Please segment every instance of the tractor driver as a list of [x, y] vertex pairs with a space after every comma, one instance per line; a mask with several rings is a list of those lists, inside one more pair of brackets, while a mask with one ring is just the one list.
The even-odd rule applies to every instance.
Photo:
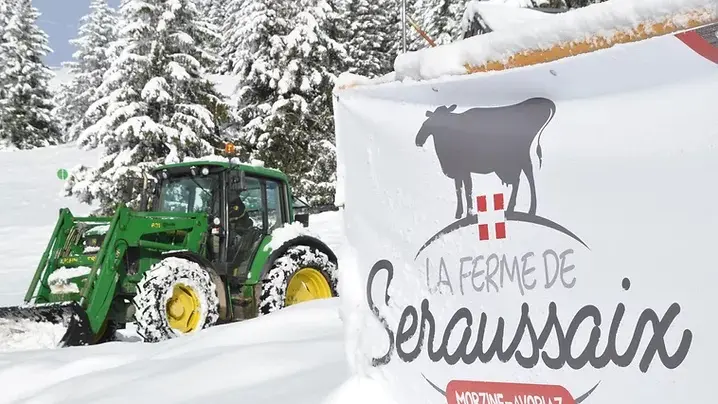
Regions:
[[233, 233], [240, 236], [247, 232], [248, 229], [252, 228], [254, 224], [252, 220], [246, 212], [246, 206], [243, 202], [240, 197], [237, 197], [231, 201], [229, 205], [229, 219], [230, 227]]
[[247, 258], [245, 253], [251, 249], [260, 233], [254, 226], [254, 222], [249, 216], [246, 210], [246, 206], [243, 202], [240, 197], [235, 197], [229, 204], [229, 229], [231, 237], [231, 244], [228, 253], [228, 258], [231, 262], [239, 264], [238, 260], [245, 261]]

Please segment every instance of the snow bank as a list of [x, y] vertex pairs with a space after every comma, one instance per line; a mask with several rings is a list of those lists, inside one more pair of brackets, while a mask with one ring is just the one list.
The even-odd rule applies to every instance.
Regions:
[[29, 320], [10, 321], [6, 319], [0, 318], [0, 352], [23, 351], [41, 349], [52, 349], [56, 347], [67, 330], [63, 325], [43, 322], [37, 322]]
[[[96, 346], [0, 353], [0, 383], [3, 387], [1, 402], [65, 403], [74, 402], [96, 403], [159, 402], [236, 402], [239, 396], [243, 402], [262, 404], [277, 403], [318, 404], [350, 376], [342, 355], [344, 346], [341, 337], [341, 323], [337, 315], [338, 299], [327, 299], [296, 305], [259, 319], [214, 327], [197, 334], [160, 343], [150, 344], [126, 342], [113, 342]], [[78, 383], [83, 385], [82, 389], [77, 388]]]
[[531, 4], [510, 2], [499, 0], [472, 0], [466, 4], [466, 8], [462, 20], [462, 30], [465, 31], [475, 15], [480, 15], [493, 31], [499, 31], [519, 29], [526, 24], [553, 18], [556, 15], [543, 12], [529, 5]]
[[[531, 8], [531, 7], [548, 5], [550, 1], [546, 0], [479, 0], [487, 3], [498, 4], [516, 8]], [[476, 2], [476, 0], [471, 0], [467, 5], [468, 8], [469, 3]]]
[[338, 77], [334, 85], [339, 88], [347, 88], [364, 85], [373, 84], [378, 84], [391, 82], [396, 80], [396, 74], [393, 72], [387, 74], [376, 78], [369, 78], [359, 75], [347, 72], [342, 72]]
[[320, 237], [310, 229], [298, 222], [286, 223], [283, 227], [275, 229], [271, 234], [271, 240], [264, 248], [265, 251], [274, 250], [278, 249], [285, 243], [297, 237], [305, 236]]
[[323, 402], [323, 404], [364, 404], [368, 403], [375, 404], [398, 404], [398, 402], [391, 398], [391, 394], [384, 384], [379, 380], [367, 377], [352, 377], [329, 395]]
[[[718, 273], [711, 269], [718, 212], [702, 208], [698, 219], [685, 216], [686, 203], [698, 209], [718, 203], [718, 190], [705, 186], [718, 169], [716, 107], [718, 103], [718, 24], [567, 58], [550, 64], [492, 73], [336, 89], [334, 103], [344, 220], [348, 243], [340, 282], [347, 357], [356, 376], [332, 397], [369, 403], [376, 399], [370, 379], [400, 403], [546, 402], [631, 403], [701, 401], [714, 393], [703, 377], [714, 369], [716, 324], [705, 321], [706, 308], [718, 305], [718, 298], [707, 285], [718, 283]], [[677, 25], [690, 25], [684, 17], [707, 3], [691, 0], [682, 2], [608, 2], [562, 19], [611, 36], [610, 16], [619, 27], [664, 17]], [[472, 42], [483, 52], [501, 41], [501, 34]], [[443, 63], [442, 47], [422, 54]], [[447, 71], [443, 67], [416, 78], [437, 77]], [[545, 25], [540, 20], [520, 35]], [[514, 46], [496, 46], [510, 55]], [[595, 25], [585, 16], [599, 14]], [[709, 18], [699, 12], [693, 18]]]
[[[526, 18], [530, 13], [513, 13], [515, 20], [509, 19], [507, 28], [441, 46], [398, 55], [394, 64], [395, 80], [427, 80], [447, 76], [524, 66], [551, 61], [616, 45], [691, 28], [718, 20], [718, 3], [714, 0], [629, 0], [623, 1], [610, 1], [554, 15], [545, 15], [532, 21]], [[472, 5], [488, 12], [487, 16], [503, 9], [497, 4]], [[495, 19], [499, 21], [508, 13], [503, 13]], [[381, 79], [370, 84], [383, 84]]]
[[8, 140], [4, 139], [0, 139], [0, 152], [14, 152], [20, 150], [13, 144]]

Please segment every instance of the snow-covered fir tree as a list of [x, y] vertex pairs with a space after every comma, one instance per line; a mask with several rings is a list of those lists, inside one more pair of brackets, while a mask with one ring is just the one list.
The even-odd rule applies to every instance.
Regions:
[[6, 98], [5, 84], [7, 80], [5, 76], [6, 67], [5, 67], [7, 59], [4, 54], [5, 49], [4, 45], [5, 41], [4, 36], [5, 29], [10, 18], [10, 9], [7, 0], [0, 0], [0, 150], [9, 147], [10, 145], [9, 135], [6, 135], [3, 126], [2, 117], [4, 114], [2, 110], [2, 100]]
[[[55, 112], [65, 129], [66, 141], [76, 140], [82, 131], [96, 122], [100, 118], [101, 109], [88, 110], [99, 98], [98, 89], [102, 83], [104, 74], [108, 69], [115, 56], [110, 46], [115, 40], [115, 31], [117, 20], [113, 10], [109, 6], [106, 0], [92, 0], [90, 4], [90, 12], [82, 18], [77, 37], [69, 42], [76, 46], [77, 50], [72, 56], [74, 60], [70, 62], [64, 63], [73, 77], [69, 83], [63, 83], [56, 97], [57, 108]], [[85, 138], [85, 146], [96, 147], [96, 138]]]
[[254, 25], [244, 29], [245, 44], [234, 68], [241, 78], [238, 94], [239, 102], [237, 114], [240, 125], [238, 139], [243, 151], [250, 157], [262, 160], [268, 165], [283, 170], [299, 194], [314, 203], [323, 203], [333, 198], [334, 171], [331, 167], [336, 164], [333, 150], [334, 136], [331, 96], [336, 74], [344, 70], [347, 56], [343, 46], [332, 37], [338, 35], [340, 17], [336, 5], [325, 0], [302, 0], [293, 5], [297, 11], [271, 1], [259, 0], [247, 4], [243, 14], [245, 21], [254, 21]]
[[[406, 6], [407, 20], [406, 25], [407, 51], [413, 51], [430, 46], [428, 42], [419, 35], [419, 34], [411, 24], [410, 19], [414, 21], [422, 30], [426, 30], [421, 18], [421, 6], [424, 0], [406, 0]], [[402, 39], [401, 10], [401, 1], [399, 0], [396, 3], [397, 10], [396, 19], [396, 54], [401, 53]]]
[[223, 36], [222, 42], [219, 48], [219, 54], [221, 61], [217, 70], [218, 74], [235, 74], [239, 67], [237, 66], [242, 56], [243, 48], [250, 38], [245, 37], [248, 33], [243, 24], [261, 22], [248, 19], [254, 7], [248, 4], [246, 8], [244, 4], [253, 0], [221, 0], [224, 4], [224, 15], [222, 19], [221, 32]]
[[422, 21], [424, 25], [424, 29], [437, 45], [447, 44], [461, 38], [461, 20], [466, 7], [466, 1], [462, 0], [422, 0]]
[[349, 31], [351, 34], [350, 39], [346, 44], [351, 63], [349, 70], [354, 73], [369, 77], [379, 76], [388, 73], [393, 70], [393, 62], [396, 55], [395, 51], [400, 44], [396, 44], [397, 33], [395, 28], [398, 11], [394, 6], [397, 4], [396, 0], [390, 0], [385, 3], [368, 0], [346, 0], [344, 20], [350, 21]]
[[[225, 40], [220, 55], [224, 61], [223, 71], [240, 77], [244, 83], [251, 82], [256, 78], [248, 76], [255, 73], [267, 77], [271, 74], [268, 68], [261, 65], [268, 65], [267, 53], [274, 45], [274, 37], [284, 35], [291, 29], [288, 19], [300, 10], [298, 4], [291, 2], [287, 3], [270, 0], [229, 0], [228, 11], [222, 30], [225, 35]], [[267, 80], [259, 78], [263, 82], [267, 82]], [[260, 70], [255, 72], [255, 68]]]
[[[5, 28], [9, 20], [10, 17], [9, 10], [10, 12], [8, 0], [0, 0], [0, 34], [4, 33]], [[0, 36], [0, 41], [3, 41], [1, 34]]]
[[47, 35], [36, 24], [39, 13], [29, 0], [16, 0], [5, 3], [9, 10], [7, 21], [4, 27], [1, 55], [3, 61], [1, 82], [2, 88], [2, 98], [0, 98], [0, 143], [22, 149], [57, 144], [61, 135], [59, 127], [52, 114], [53, 105], [52, 94], [49, 88], [49, 81], [54, 75], [43, 61], [43, 57], [50, 52]]
[[[390, 73], [394, 68], [394, 60], [402, 52], [403, 42], [403, 28], [401, 16], [401, 0], [387, 0], [383, 2], [376, 2], [368, 0], [344, 0], [344, 20], [349, 21], [348, 38], [346, 45], [352, 64], [348, 71], [370, 77]], [[423, 23], [421, 4], [423, 0], [406, 0], [406, 51], [412, 51], [430, 46], [409, 23], [411, 19], [422, 29], [427, 30]]]
[[347, 9], [349, 0], [325, 0], [327, 4], [333, 11], [333, 15], [331, 19], [331, 24], [328, 24], [326, 28], [326, 34], [331, 38], [342, 45], [345, 49], [345, 63], [347, 66], [351, 66], [353, 62], [351, 59], [347, 50], [347, 45], [353, 34], [351, 31], [351, 21], [347, 19], [348, 14]]
[[279, 63], [284, 47], [281, 37], [289, 31], [289, 23], [284, 15], [291, 14], [287, 5], [271, 0], [233, 0], [239, 2], [245, 2], [232, 18], [235, 23], [235, 29], [228, 33], [228, 41], [236, 41], [236, 51], [224, 57], [230, 58], [231, 73], [239, 78], [234, 97], [238, 100], [235, 111], [237, 122], [234, 128], [241, 128], [244, 137], [237, 137], [234, 130], [228, 131], [227, 136], [236, 137], [236, 141], [241, 145], [240, 151], [244, 152], [243, 157], [247, 157], [252, 146], [251, 142], [255, 137], [247, 133], [261, 132], [264, 118], [270, 112], [272, 104], [277, 100], [277, 84], [280, 74]]
[[[228, 6], [231, 0], [205, 0], [205, 5], [206, 13], [208, 17], [210, 22], [215, 25], [219, 29], [221, 29], [224, 25], [225, 20], [228, 14]], [[222, 33], [220, 30], [220, 35]]]
[[[414, 51], [426, 47], [430, 47], [430, 45], [416, 30], [410, 23], [410, 19], [414, 21], [414, 23], [418, 25], [421, 30], [426, 30], [422, 17], [423, 5], [424, 0], [407, 0], [406, 4], [407, 6], [407, 51]], [[398, 29], [402, 29], [400, 25]], [[400, 31], [398, 35], [402, 35]]]
[[[4, 37], [4, 33], [7, 25], [11, 16], [10, 11], [10, 6], [8, 0], [0, 0], [0, 44], [5, 43]], [[0, 62], [2, 62], [1, 58]]]
[[[4, 84], [6, 79], [4, 78], [5, 74], [5, 70], [6, 58], [4, 54], [5, 49], [3, 45], [6, 42], [4, 38], [4, 32], [10, 18], [10, 9], [7, 0], [0, 0], [0, 100], [5, 98], [5, 93]], [[0, 126], [0, 139], [3, 138], [2, 126]], [[0, 147], [2, 147], [1, 142]], [[1, 121], [0, 125], [2, 125]]]
[[[206, 45], [206, 50], [217, 56], [220, 54], [225, 40], [225, 36], [222, 30], [227, 13], [226, 9], [230, 0], [196, 0], [201, 15], [209, 25], [213, 31], [218, 33], [217, 37], [209, 41]], [[223, 73], [221, 59], [218, 58], [217, 63], [212, 66], [208, 66], [208, 71], [212, 73]]]
[[300, 3], [302, 10], [292, 20], [293, 30], [281, 39], [285, 48], [279, 63], [281, 74], [278, 84], [278, 96], [264, 122], [265, 131], [247, 133], [256, 147], [255, 156], [264, 160], [286, 172], [296, 187], [297, 194], [302, 196], [311, 204], [332, 203], [334, 194], [336, 163], [334, 129], [331, 96], [337, 73], [346, 70], [346, 50], [329, 33], [335, 33], [340, 16], [334, 5], [325, 0], [308, 0]]
[[73, 171], [66, 184], [66, 193], [87, 203], [100, 202], [100, 213], [109, 214], [119, 201], [133, 206], [141, 196], [132, 192], [130, 185], [140, 180], [144, 172], [158, 164], [182, 161], [186, 157], [199, 157], [213, 153], [218, 146], [217, 120], [223, 116], [226, 105], [205, 75], [208, 67], [213, 66], [216, 61], [206, 49], [206, 45], [217, 36], [201, 15], [193, 0], [125, 0], [119, 9], [122, 22], [118, 40], [121, 44], [121, 54], [113, 61], [100, 89], [102, 96], [100, 103], [106, 105], [102, 118], [83, 132], [82, 136], [97, 136], [103, 149], [98, 168], [91, 168], [82, 166]]

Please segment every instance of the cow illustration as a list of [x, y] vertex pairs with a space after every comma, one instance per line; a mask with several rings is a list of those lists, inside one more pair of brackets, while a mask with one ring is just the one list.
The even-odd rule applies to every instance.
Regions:
[[482, 107], [472, 108], [460, 113], [453, 113], [457, 106], [440, 106], [433, 111], [426, 111], [427, 118], [415, 137], [416, 146], [422, 147], [429, 137], [433, 135], [435, 150], [444, 174], [455, 181], [457, 204], [455, 216], [458, 220], [463, 214], [461, 191], [463, 183], [467, 207], [467, 217], [472, 204], [472, 173], [483, 174], [495, 173], [504, 185], [510, 185], [513, 189], [505, 212], [513, 212], [516, 203], [521, 173], [526, 175], [530, 187], [531, 201], [528, 214], [536, 215], [536, 195], [531, 154], [531, 144], [537, 138], [536, 153], [541, 167], [542, 153], [540, 143], [540, 135], [554, 115], [556, 107], [551, 100], [544, 98], [532, 98], [516, 104], [497, 107]]

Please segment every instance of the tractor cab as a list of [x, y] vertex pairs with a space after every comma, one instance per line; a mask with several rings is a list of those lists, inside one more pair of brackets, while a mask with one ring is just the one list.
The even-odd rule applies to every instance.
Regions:
[[[289, 201], [293, 200], [285, 175], [277, 171], [258, 166], [210, 161], [179, 163], [160, 167], [152, 173], [158, 182], [153, 188], [149, 210], [156, 212], [173, 212], [185, 214], [207, 214], [209, 232], [206, 249], [208, 259], [219, 272], [237, 278], [246, 277], [252, 260], [266, 236], [276, 229], [291, 221], [293, 213], [292, 205]], [[294, 219], [306, 222], [303, 216]]]

